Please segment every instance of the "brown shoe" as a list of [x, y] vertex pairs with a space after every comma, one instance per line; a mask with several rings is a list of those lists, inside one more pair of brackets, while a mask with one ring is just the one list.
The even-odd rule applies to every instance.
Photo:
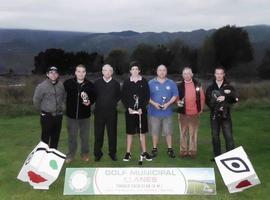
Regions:
[[198, 153], [194, 151], [190, 151], [192, 152], [189, 152], [189, 156], [193, 159], [195, 159], [197, 154]]
[[182, 158], [186, 157], [187, 156], [187, 152], [181, 151], [180, 152], [179, 157]]
[[74, 160], [71, 158], [66, 158], [65, 161], [66, 164], [68, 164], [72, 162]]
[[89, 156], [87, 155], [83, 155], [82, 158], [83, 161], [88, 162], [89, 160]]

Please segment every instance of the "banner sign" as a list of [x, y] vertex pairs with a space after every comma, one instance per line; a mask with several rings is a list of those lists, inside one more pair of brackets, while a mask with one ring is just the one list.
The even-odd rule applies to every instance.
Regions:
[[151, 195], [186, 195], [216, 195], [216, 189], [214, 168], [66, 168], [64, 191], [64, 195]]

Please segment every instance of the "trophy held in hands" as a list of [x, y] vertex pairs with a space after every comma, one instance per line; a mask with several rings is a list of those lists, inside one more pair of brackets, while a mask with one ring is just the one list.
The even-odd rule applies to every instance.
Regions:
[[83, 101], [83, 103], [87, 104], [89, 102], [89, 98], [86, 92], [82, 91], [84, 92], [81, 92], [81, 97]]
[[162, 102], [160, 106], [160, 107], [163, 111], [164, 108], [164, 105], [166, 101], [167, 97], [163, 96], [162, 97]]

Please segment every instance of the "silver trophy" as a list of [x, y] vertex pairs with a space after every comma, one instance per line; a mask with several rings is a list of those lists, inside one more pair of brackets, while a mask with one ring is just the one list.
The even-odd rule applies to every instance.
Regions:
[[81, 92], [81, 97], [84, 103], [88, 103], [89, 99], [89, 98], [86, 92], [82, 91], [84, 92]]
[[183, 107], [184, 105], [184, 101], [185, 101], [183, 97], [182, 99], [177, 102], [178, 107]]
[[133, 98], [135, 101], [133, 109], [132, 114], [139, 114], [138, 110], [139, 108], [139, 97], [135, 94], [134, 93]]
[[164, 109], [164, 105], [166, 101], [167, 97], [163, 96], [162, 97], [162, 102], [160, 106], [161, 109]]

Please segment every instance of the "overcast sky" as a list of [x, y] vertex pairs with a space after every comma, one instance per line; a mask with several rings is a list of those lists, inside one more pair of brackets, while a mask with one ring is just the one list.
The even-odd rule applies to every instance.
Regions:
[[132, 30], [140, 32], [150, 31], [159, 32], [166, 31], [170, 32], [181, 31], [189, 31], [202, 28], [205, 29], [217, 28], [228, 24], [240, 26], [262, 24], [270, 24], [270, 0], [9, 0], [0, 0], [0, 28], [22, 28], [31, 29], [54, 30], [82, 31], [87, 32], [108, 32], [115, 31]]

